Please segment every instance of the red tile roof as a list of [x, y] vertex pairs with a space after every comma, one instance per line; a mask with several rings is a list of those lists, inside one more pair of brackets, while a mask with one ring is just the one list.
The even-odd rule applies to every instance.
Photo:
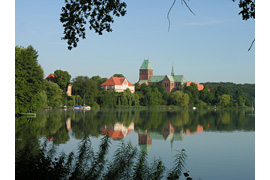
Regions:
[[199, 92], [200, 91], [204, 89], [204, 85], [194, 82], [186, 81], [188, 87], [189, 85], [190, 87], [191, 83], [192, 83], [196, 84], [198, 88]]
[[[203, 126], [199, 125], [198, 124], [197, 128], [198, 129], [194, 132], [191, 133], [196, 133], [204, 131], [203, 130]], [[190, 130], [188, 129], [186, 129], [186, 135], [191, 134]]]
[[108, 135], [110, 138], [115, 139], [120, 139], [124, 138], [124, 136], [122, 132], [123, 131], [118, 130], [114, 131], [115, 130], [107, 130], [103, 129], [102, 131], [103, 133]]
[[[123, 77], [111, 77], [111, 78], [107, 80], [107, 81], [100, 85], [122, 85], [123, 81], [124, 83], [125, 78]], [[133, 86], [135, 85], [131, 84], [127, 79], [128, 85], [129, 86]]]
[[52, 72], [50, 75], [45, 78], [45, 79], [52, 78], [50, 77], [55, 78], [54, 74]]
[[110, 138], [115, 139], [122, 139], [132, 131], [133, 131], [132, 129], [128, 129], [127, 133], [125, 136], [121, 130], [113, 130], [109, 129], [109, 130], [104, 129], [100, 130], [105, 134], [107, 134]]

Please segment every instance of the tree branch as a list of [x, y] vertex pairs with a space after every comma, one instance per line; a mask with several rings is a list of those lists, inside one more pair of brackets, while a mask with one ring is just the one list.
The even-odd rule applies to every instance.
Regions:
[[170, 12], [174, 5], [176, 1], [177, 0], [174, 0], [174, 1], [167, 14], [167, 18], [169, 23], [168, 30], [169, 33], [170, 25], [170, 21], [169, 16]]
[[[175, 4], [176, 0], [174, 0], [167, 14], [167, 18], [169, 23], [168, 30], [169, 33], [170, 26], [170, 22], [169, 15], [172, 9]], [[196, 16], [195, 14], [188, 5], [185, 0], [181, 0], [181, 4], [183, 5], [183, 1], [184, 2], [186, 6], [193, 15]]]
[[255, 39], [254, 39], [251, 44], [251, 45], [248, 50], [249, 52], [252, 47], [255, 41]]

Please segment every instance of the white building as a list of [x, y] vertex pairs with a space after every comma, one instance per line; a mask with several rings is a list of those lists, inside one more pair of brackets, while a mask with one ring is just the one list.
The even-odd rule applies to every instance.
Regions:
[[122, 77], [111, 77], [111, 78], [107, 80], [107, 81], [102, 84], [101, 85], [104, 90], [114, 90], [116, 92], [122, 92], [127, 89], [129, 89], [133, 94], [135, 91], [135, 86], [129, 82], [126, 78]]

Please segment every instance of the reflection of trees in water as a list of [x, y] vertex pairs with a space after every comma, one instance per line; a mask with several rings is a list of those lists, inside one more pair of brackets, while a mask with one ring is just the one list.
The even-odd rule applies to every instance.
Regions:
[[214, 113], [215, 117], [211, 119], [215, 119], [209, 124], [211, 125], [210, 130], [228, 131], [239, 130], [249, 130], [254, 131], [255, 129], [255, 118], [245, 114], [249, 112], [243, 111], [218, 111]]
[[[154, 136], [154, 132], [159, 132], [162, 139], [170, 140], [176, 138], [176, 134], [180, 135], [179, 138], [183, 138], [181, 132], [188, 130], [192, 133], [198, 131], [198, 126], [204, 130], [217, 131], [248, 130], [254, 131], [255, 127], [254, 116], [248, 116], [246, 111], [205, 111], [201, 110], [191, 111], [178, 111], [174, 110], [170, 111], [166, 110], [127, 110], [111, 110], [91, 111], [87, 112], [81, 111], [41, 111], [37, 114], [37, 118], [28, 121], [27, 118], [21, 117], [15, 119], [16, 123], [16, 129], [15, 133], [16, 141], [16, 166], [23, 169], [16, 171], [16, 174], [23, 171], [33, 173], [25, 168], [32, 168], [32, 164], [39, 162], [37, 159], [42, 158], [42, 162], [52, 163], [53, 162], [40, 155], [42, 155], [41, 151], [36, 151], [39, 147], [39, 137], [44, 136], [48, 136], [53, 137], [53, 144], [61, 144], [67, 142], [69, 139], [69, 130], [76, 139], [81, 139], [85, 136], [99, 136], [104, 125], [113, 125], [117, 122], [127, 127], [134, 121], [134, 127], [137, 131], [141, 129], [142, 138], [147, 137], [145, 143], [141, 142], [142, 146], [144, 144], [149, 145]], [[60, 156], [57, 160], [59, 167], [68, 166], [68, 164], [59, 164]], [[147, 136], [142, 135], [143, 130], [147, 130]], [[133, 160], [134, 164], [139, 158], [139, 154]], [[44, 173], [47, 171], [55, 171], [44, 168]], [[56, 173], [55, 175], [63, 173], [66, 171], [64, 167], [63, 172]], [[68, 157], [66, 156], [62, 158], [66, 161]], [[158, 160], [155, 165], [160, 165]], [[23, 160], [18, 160], [19, 156]], [[174, 134], [173, 138], [170, 134]], [[75, 155], [73, 161], [75, 162]], [[98, 157], [97, 155], [91, 157]]]
[[178, 152], [175, 158], [174, 166], [171, 170], [167, 170], [167, 173], [163, 162], [159, 159], [153, 161], [153, 163], [148, 163], [147, 158], [147, 154], [143, 151], [138, 151], [136, 147], [133, 147], [130, 143], [126, 144], [122, 142], [120, 147], [115, 152], [110, 162], [106, 157], [108, 153], [110, 142], [109, 136], [104, 136], [101, 140], [98, 152], [94, 153], [91, 147], [91, 142], [89, 137], [84, 137], [80, 144], [77, 153], [71, 152], [68, 156], [64, 153], [58, 154], [55, 146], [48, 146], [48, 141], [45, 141], [43, 145], [35, 149], [35, 153], [29, 150], [30, 145], [16, 152], [15, 165], [15, 173], [17, 179], [162, 179], [165, 175], [169, 179], [178, 179], [183, 173], [185, 177], [189, 177], [188, 172], [184, 172], [187, 156], [184, 150]]
[[36, 119], [33, 119], [33, 120], [29, 122], [26, 117], [16, 117], [15, 120], [15, 140], [16, 138], [15, 145], [15, 151], [16, 153], [26, 148], [28, 148], [28, 152], [29, 151], [33, 153], [35, 149], [37, 149], [39, 146], [38, 136], [40, 135], [40, 125], [42, 125], [42, 122], [41, 124], [37, 122], [36, 123]]
[[[37, 117], [27, 125], [28, 121], [20, 121], [16, 120], [16, 137], [20, 138], [20, 137], [23, 132], [25, 136], [29, 135], [24, 131], [31, 131], [30, 134], [38, 136], [49, 136], [55, 144], [59, 144], [67, 142], [69, 139], [69, 131], [71, 135], [77, 139], [82, 139], [84, 135], [89, 135], [98, 137], [102, 132], [101, 130], [105, 125], [112, 126], [117, 123], [121, 123], [127, 127], [133, 122], [135, 130], [147, 130], [150, 132], [163, 132], [164, 127], [169, 123], [172, 124], [175, 130], [179, 131], [188, 129], [191, 133], [197, 131], [199, 125], [203, 127], [204, 131], [221, 131], [244, 130], [255, 130], [254, 116], [245, 115], [249, 112], [241, 111], [213, 111], [201, 110], [191, 111], [185, 110], [181, 111], [177, 110], [144, 110], [126, 109], [124, 110], [94, 110], [86, 112], [84, 111], [75, 111], [67, 110], [69, 111], [58, 110], [42, 111], [38, 112]], [[71, 127], [67, 127], [67, 120], [69, 119]]]

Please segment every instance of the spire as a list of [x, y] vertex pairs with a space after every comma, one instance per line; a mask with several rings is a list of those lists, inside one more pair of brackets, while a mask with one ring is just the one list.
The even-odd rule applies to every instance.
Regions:
[[172, 70], [171, 75], [174, 76], [174, 68], [172, 63]]

